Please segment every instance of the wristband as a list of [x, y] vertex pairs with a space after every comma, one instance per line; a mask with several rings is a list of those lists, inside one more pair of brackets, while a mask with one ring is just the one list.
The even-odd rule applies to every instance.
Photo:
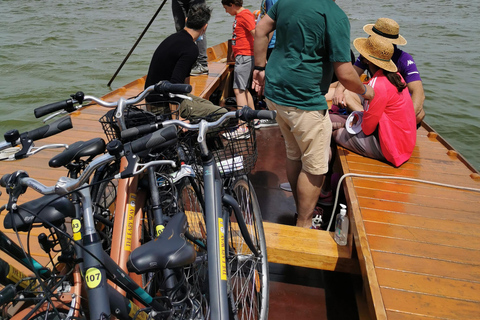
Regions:
[[363, 96], [367, 93], [367, 88], [365, 84], [363, 84], [365, 89], [365, 91], [363, 92], [364, 93], [360, 95]]
[[265, 70], [265, 67], [258, 66], [254, 66], [254, 70], [263, 71]]

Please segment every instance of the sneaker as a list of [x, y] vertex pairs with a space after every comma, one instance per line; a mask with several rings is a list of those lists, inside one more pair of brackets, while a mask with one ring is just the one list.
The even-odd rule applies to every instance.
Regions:
[[238, 139], [249, 139], [250, 137], [250, 135], [248, 129], [243, 127], [240, 127], [236, 129], [236, 130], [228, 132], [223, 133], [222, 136], [226, 139], [230, 140], [233, 139], [237, 140]]
[[259, 119], [255, 124], [255, 128], [270, 127], [274, 126], [278, 126], [278, 123], [273, 119]]
[[328, 193], [324, 193], [322, 190], [317, 203], [320, 205], [327, 206], [332, 206], [333, 204], [333, 192], [331, 191], [326, 192]]
[[206, 75], [204, 74], [208, 75], [209, 70], [207, 66], [204, 66], [200, 64], [195, 64], [193, 68], [191, 70], [190, 74], [191, 76]]
[[287, 182], [283, 183], [282, 183], [278, 186], [280, 186], [280, 190], [281, 189], [288, 192], [292, 192], [291, 185]]
[[312, 225], [311, 229], [321, 230], [321, 226], [323, 222], [322, 216], [323, 216], [323, 208], [316, 206], [313, 212]]

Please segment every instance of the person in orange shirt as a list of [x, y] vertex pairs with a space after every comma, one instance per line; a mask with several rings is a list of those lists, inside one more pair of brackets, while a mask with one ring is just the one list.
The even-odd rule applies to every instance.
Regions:
[[[236, 98], [236, 102], [238, 106], [242, 107], [246, 105], [253, 109], [255, 108], [253, 98], [248, 89], [250, 85], [252, 73], [254, 65], [253, 49], [253, 45], [255, 29], [256, 24], [254, 15], [251, 11], [243, 7], [243, 0], [222, 0], [222, 4], [227, 13], [235, 17], [233, 24], [232, 47], [232, 53], [235, 59], [234, 77], [233, 86]], [[238, 129], [245, 131], [245, 128]]]

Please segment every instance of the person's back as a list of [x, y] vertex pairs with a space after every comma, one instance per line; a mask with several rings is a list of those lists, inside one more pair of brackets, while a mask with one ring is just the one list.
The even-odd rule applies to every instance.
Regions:
[[[189, 76], [192, 68], [198, 57], [198, 48], [194, 42], [205, 33], [211, 14], [211, 9], [202, 4], [193, 5], [189, 10], [185, 28], [174, 34], [166, 38], [157, 48], [152, 58], [146, 80], [145, 88], [160, 81], [166, 80], [175, 83], [184, 83]], [[178, 111], [180, 118], [188, 118], [203, 117], [215, 112], [224, 114], [227, 110], [214, 105], [208, 100], [189, 94], [190, 99], [185, 99], [175, 98], [174, 101], [179, 104]], [[148, 103], [147, 109], [151, 109], [154, 103], [160, 102], [159, 112], [169, 113], [177, 111], [173, 104], [168, 103], [173, 99], [156, 94], [150, 94], [145, 98]]]
[[[269, 12], [276, 23], [276, 44], [267, 65], [265, 92], [265, 96], [278, 104], [296, 106], [301, 109], [318, 110], [323, 110], [328, 108], [326, 101], [322, 94], [327, 93], [333, 74], [333, 67], [328, 47], [338, 48], [336, 44], [340, 44], [345, 48], [331, 54], [341, 58], [334, 60], [340, 62], [350, 62], [350, 55], [349, 38], [343, 38], [349, 36], [349, 26], [348, 17], [332, 0], [307, 1], [283, 0], [276, 3]], [[299, 99], [305, 102], [303, 106], [298, 106]], [[333, 36], [338, 33], [337, 39]]]
[[[359, 132], [352, 130], [347, 120], [346, 128], [337, 129], [333, 134], [334, 138], [337, 143], [350, 150], [368, 157], [388, 162], [398, 167], [410, 158], [416, 143], [416, 125], [414, 107], [404, 80], [398, 72], [398, 68], [391, 59], [394, 51], [393, 45], [387, 40], [378, 35], [367, 38], [356, 38], [353, 44], [362, 56], [362, 63], [368, 67], [369, 72], [373, 75], [368, 84], [375, 90], [375, 97], [371, 100], [364, 100], [361, 127]], [[356, 117], [355, 113], [350, 116]]]
[[365, 134], [373, 134], [378, 127], [378, 134], [381, 148], [386, 159], [397, 167], [409, 159], [415, 145], [416, 139], [416, 131], [415, 114], [413, 104], [407, 88], [400, 92], [387, 78], [382, 70], [378, 70], [372, 78], [369, 83], [374, 89], [376, 93], [375, 97], [367, 108], [363, 115], [362, 130]]
[[175, 83], [184, 83], [186, 78], [189, 76], [191, 67], [196, 61], [198, 54], [198, 49], [189, 33], [184, 30], [180, 30], [180, 31], [167, 37], [157, 48], [153, 55], [147, 76], [145, 86], [145, 88], [160, 81], [166, 80]]

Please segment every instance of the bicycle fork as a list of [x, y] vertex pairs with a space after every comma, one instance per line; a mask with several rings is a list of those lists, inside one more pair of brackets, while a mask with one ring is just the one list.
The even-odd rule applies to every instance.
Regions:
[[204, 160], [203, 166], [205, 205], [207, 232], [207, 244], [210, 302], [211, 318], [221, 320], [229, 318], [227, 291], [226, 239], [225, 232], [228, 225], [228, 216], [224, 216], [222, 210], [222, 181], [218, 169], [215, 164], [214, 158], [210, 155], [209, 159]]

